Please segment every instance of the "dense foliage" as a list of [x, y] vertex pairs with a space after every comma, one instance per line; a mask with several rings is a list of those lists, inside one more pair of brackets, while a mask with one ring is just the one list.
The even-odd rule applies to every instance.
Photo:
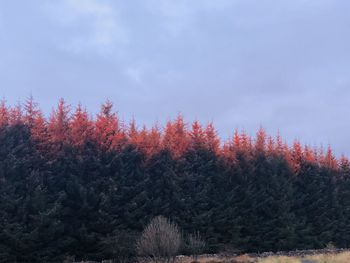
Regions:
[[261, 128], [254, 139], [243, 133], [235, 132], [231, 141], [221, 143], [212, 124], [203, 127], [196, 121], [189, 128], [180, 115], [175, 121], [169, 121], [164, 128], [138, 129], [134, 121], [127, 125], [121, 122], [112, 110], [112, 103], [106, 102], [97, 117], [93, 119], [80, 105], [72, 114], [64, 101], [60, 101], [56, 110], [46, 119], [33, 101], [29, 99], [23, 106], [7, 107], [3, 101], [0, 105], [0, 262], [49, 262], [60, 261], [69, 256], [74, 256], [78, 259], [101, 259], [132, 256], [134, 252], [135, 239], [154, 216], [161, 215], [170, 218], [187, 233], [199, 233], [206, 240], [208, 252], [233, 248], [243, 251], [256, 251], [322, 248], [331, 242], [339, 247], [350, 247], [350, 170], [348, 160], [344, 157], [337, 160], [329, 148], [324, 154], [322, 150], [302, 147], [298, 141], [289, 147], [279, 138], [269, 138]]

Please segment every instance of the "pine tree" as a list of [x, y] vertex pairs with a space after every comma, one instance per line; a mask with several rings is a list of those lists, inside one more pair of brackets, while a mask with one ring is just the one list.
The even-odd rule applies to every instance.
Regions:
[[93, 137], [94, 129], [92, 120], [90, 119], [86, 110], [83, 110], [81, 105], [79, 104], [74, 114], [70, 123], [70, 139], [73, 146], [80, 147], [84, 146], [86, 143], [93, 140]]
[[22, 111], [22, 107], [20, 103], [18, 103], [14, 108], [10, 108], [9, 113], [9, 124], [13, 126], [17, 125], [21, 125], [22, 123], [22, 119], [23, 115]]
[[24, 105], [24, 114], [20, 106], [6, 107], [4, 100], [0, 104], [0, 262], [61, 262], [67, 257], [74, 257], [78, 260], [101, 260], [121, 254], [133, 257], [135, 251], [126, 249], [152, 217], [162, 214], [172, 219], [187, 233], [199, 232], [207, 242], [206, 252], [214, 253], [232, 248], [248, 252], [318, 248], [324, 248], [330, 241], [338, 247], [350, 247], [350, 166], [347, 157], [336, 158], [331, 150], [313, 149], [296, 141], [291, 147], [279, 136], [275, 139], [267, 136], [263, 129], [259, 130], [254, 140], [244, 132], [235, 132], [233, 138], [221, 144], [213, 124], [203, 128], [195, 121], [189, 131], [182, 115], [167, 124], [164, 131], [157, 126], [138, 129], [134, 120], [126, 130], [112, 109], [112, 103], [106, 102], [95, 120], [79, 105], [71, 117], [66, 103], [62, 99], [47, 121], [31, 96]]
[[205, 133], [203, 129], [198, 121], [194, 121], [192, 125], [192, 129], [189, 134], [190, 136], [190, 148], [194, 150], [198, 149], [203, 148], [205, 147], [205, 143], [206, 137]]
[[166, 125], [163, 140], [162, 139], [163, 148], [169, 150], [172, 155], [175, 159], [177, 159], [183, 156], [183, 155], [187, 150], [189, 145], [189, 141], [187, 129], [182, 116], [180, 115], [179, 115], [174, 122], [168, 121]]
[[125, 140], [125, 136], [123, 131], [122, 131], [120, 123], [116, 113], [112, 112], [113, 104], [109, 101], [108, 101], [102, 105], [100, 113], [97, 116], [95, 123], [95, 138], [99, 146], [103, 151], [114, 150], [120, 150], [123, 145]]
[[58, 104], [57, 109], [52, 111], [48, 124], [48, 132], [50, 143], [51, 143], [53, 148], [52, 149], [54, 152], [61, 149], [63, 145], [68, 143], [69, 141], [69, 134], [70, 130], [69, 128], [70, 118], [69, 114], [70, 110], [69, 107], [63, 99], [60, 99], [59, 103]]
[[8, 109], [7, 109], [5, 100], [1, 100], [0, 103], [0, 126], [1, 128], [7, 126], [9, 123], [9, 116]]
[[218, 154], [220, 149], [220, 140], [218, 136], [217, 132], [214, 127], [212, 123], [209, 123], [206, 128], [205, 131], [205, 141], [207, 149], [215, 154]]
[[339, 204], [338, 215], [337, 229], [336, 229], [334, 234], [335, 238], [334, 242], [336, 246], [342, 248], [350, 246], [350, 164], [348, 158], [342, 155], [339, 161], [339, 175], [336, 182], [337, 183]]
[[38, 107], [37, 103], [35, 103], [33, 98], [31, 95], [26, 101], [24, 106], [25, 112], [23, 119], [24, 124], [28, 126], [30, 130], [32, 130], [36, 123], [36, 120], [40, 117], [41, 113], [41, 112], [38, 108]]
[[300, 170], [301, 166], [301, 164], [304, 158], [303, 156], [303, 152], [302, 147], [299, 141], [295, 141], [293, 144], [293, 147], [291, 153], [291, 163], [293, 171], [297, 174]]
[[256, 136], [255, 149], [256, 153], [260, 155], [262, 154], [263, 155], [265, 154], [266, 146], [266, 134], [265, 130], [261, 127], [258, 131]]

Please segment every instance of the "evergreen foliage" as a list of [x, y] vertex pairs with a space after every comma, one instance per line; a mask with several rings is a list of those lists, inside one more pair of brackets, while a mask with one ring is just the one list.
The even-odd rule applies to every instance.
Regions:
[[157, 127], [139, 129], [134, 121], [127, 128], [113, 111], [111, 102], [104, 103], [96, 119], [91, 118], [80, 105], [73, 114], [63, 99], [49, 118], [45, 119], [31, 97], [23, 107], [8, 108], [4, 102], [0, 102], [0, 262], [60, 262], [69, 256], [79, 260], [97, 260], [113, 258], [123, 261], [136, 255], [135, 242], [151, 218], [161, 215], [171, 219], [186, 233], [199, 233], [206, 243], [206, 252], [216, 252], [230, 247], [236, 250], [254, 252], [261, 251], [321, 248], [332, 242], [337, 247], [350, 247], [350, 168], [347, 158], [335, 159], [330, 149], [325, 153], [302, 146], [297, 142], [291, 147], [283, 144], [279, 135], [275, 140], [267, 137], [261, 128], [254, 139], [245, 134], [236, 132], [231, 140], [221, 145], [212, 123], [203, 129], [197, 121], [189, 128], [181, 116], [167, 123], [163, 132]]

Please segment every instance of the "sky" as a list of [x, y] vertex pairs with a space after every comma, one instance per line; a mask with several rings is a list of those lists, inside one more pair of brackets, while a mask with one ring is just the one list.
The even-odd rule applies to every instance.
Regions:
[[350, 57], [350, 0], [130, 0], [0, 0], [0, 97], [5, 98], [10, 105], [23, 101], [31, 94], [44, 110], [48, 114], [62, 96], [73, 108], [80, 102], [93, 114], [97, 113], [101, 104], [107, 99], [112, 101], [121, 118], [127, 121], [134, 117], [140, 125], [162, 124], [182, 113], [188, 122], [198, 120], [205, 124], [212, 121], [223, 139], [227, 139], [232, 135], [235, 128], [242, 129], [253, 135], [261, 125], [272, 135], [279, 133], [291, 143], [295, 138], [312, 146], [331, 145], [337, 155], [344, 154], [350, 156]]

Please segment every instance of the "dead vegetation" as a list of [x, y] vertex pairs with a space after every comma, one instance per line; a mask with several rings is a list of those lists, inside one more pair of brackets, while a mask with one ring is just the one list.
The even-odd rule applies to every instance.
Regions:
[[[308, 251], [298, 252], [288, 252], [289, 255], [268, 255], [268, 253], [259, 256], [257, 255], [249, 255], [247, 254], [236, 256], [209, 255], [199, 256], [197, 261], [192, 261], [191, 257], [177, 257], [176, 262], [181, 263], [242, 263], [350, 263], [350, 251], [330, 251], [317, 254], [313, 250], [309, 252]], [[291, 255], [294, 253], [296, 255]]]
[[162, 216], [159, 216], [154, 218], [144, 230], [140, 238], [137, 243], [136, 248], [139, 255], [145, 257], [150, 257], [151, 261], [156, 262], [174, 262], [177, 254], [181, 245], [182, 240], [180, 231], [177, 225]]
[[[344, 251], [346, 252], [333, 253], [329, 253], [306, 255], [308, 254], [301, 255], [299, 252], [298, 255], [293, 256], [279, 255], [273, 255], [262, 257], [251, 255], [245, 254], [237, 256], [210, 255], [200, 255], [196, 261], [190, 256], [177, 256], [174, 262], [177, 263], [350, 263], [350, 251]], [[140, 258], [136, 263], [153, 263], [156, 261], [151, 258]], [[115, 261], [111, 260], [110, 261], [106, 260], [101, 263], [115, 263]], [[79, 262], [82, 263], [99, 263], [90, 261], [88, 262]], [[69, 262], [75, 262], [73, 261], [66, 261]]]

